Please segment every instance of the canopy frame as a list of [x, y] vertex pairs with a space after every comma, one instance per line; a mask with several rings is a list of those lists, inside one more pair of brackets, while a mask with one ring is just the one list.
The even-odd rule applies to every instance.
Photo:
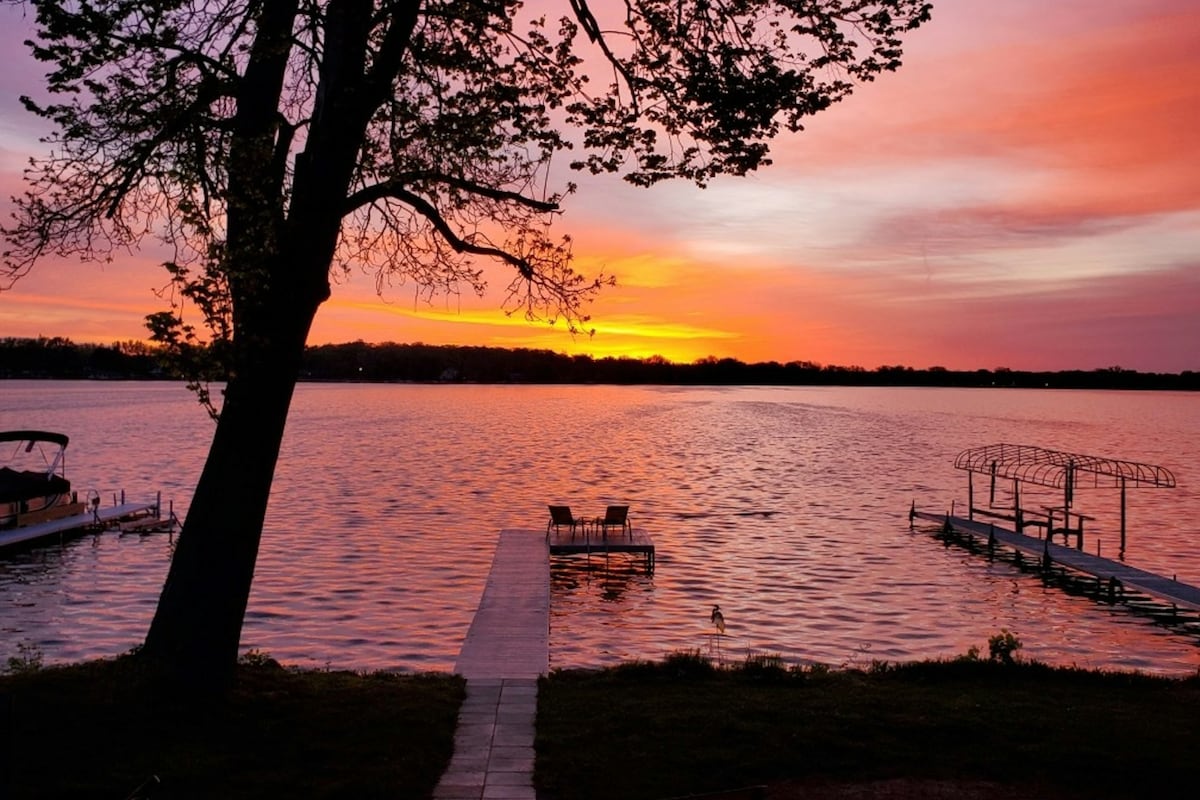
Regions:
[[[1064, 535], [1076, 534], [1078, 546], [1082, 548], [1083, 521], [1087, 516], [1076, 512], [1079, 527], [1073, 530], [1070, 526], [1075, 489], [1080, 486], [1100, 488], [1120, 488], [1120, 538], [1122, 555], [1126, 545], [1126, 492], [1129, 487], [1175, 488], [1176, 478], [1167, 468], [1140, 462], [1089, 455], [1020, 444], [999, 443], [963, 450], [955, 459], [954, 466], [968, 472], [968, 516], [973, 519], [976, 512], [993, 515], [997, 479], [1012, 481], [1014, 521], [1019, 534], [1026, 523], [1020, 503], [1021, 484], [1030, 484], [1063, 490], [1063, 505], [1059, 508], [1047, 510], [1047, 539], [1054, 534], [1054, 513], [1060, 509], [1064, 516]], [[974, 499], [974, 473], [989, 477], [989, 502], [987, 508], [977, 508]]]

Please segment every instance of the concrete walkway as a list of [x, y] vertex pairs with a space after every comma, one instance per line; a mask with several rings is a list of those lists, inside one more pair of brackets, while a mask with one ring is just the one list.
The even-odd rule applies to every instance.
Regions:
[[536, 800], [532, 779], [538, 677], [548, 671], [549, 595], [549, 552], [544, 535], [539, 532], [502, 530], [492, 566], [478, 609], [459, 655], [455, 670], [467, 680], [467, 696], [459, 714], [453, 757], [434, 793], [435, 800]]

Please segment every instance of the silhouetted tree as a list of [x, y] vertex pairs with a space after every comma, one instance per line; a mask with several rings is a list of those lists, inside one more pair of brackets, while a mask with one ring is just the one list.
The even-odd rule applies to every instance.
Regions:
[[[379, 283], [410, 282], [426, 293], [484, 288], [475, 259], [492, 259], [512, 266], [506, 309], [534, 319], [565, 319], [570, 327], [585, 323], [584, 304], [606, 280], [573, 272], [568, 239], [552, 240], [547, 226], [572, 184], [544, 191], [553, 155], [574, 148], [572, 167], [592, 173], [619, 173], [638, 186], [680, 176], [702, 184], [720, 174], [742, 175], [768, 163], [768, 140], [849, 94], [853, 84], [900, 65], [901, 35], [929, 18], [924, 0], [633, 0], [593, 10], [586, 0], [565, 0], [560, 19], [547, 19], [511, 0], [260, 0], [200, 3], [183, 0], [29, 1], [38, 13], [33, 55], [48, 66], [49, 102], [23, 98], [26, 107], [54, 125], [51, 154], [33, 165], [7, 237], [6, 270], [17, 278], [45, 253], [103, 258], [154, 234], [176, 255], [168, 265], [175, 303], [149, 320], [154, 337], [171, 348], [197, 377], [228, 373], [219, 422], [142, 654], [191, 686], [210, 686], [232, 674], [278, 451], [310, 324], [330, 292], [330, 270], [360, 265], [377, 272]], [[199, 358], [216, 354], [219, 370]]]

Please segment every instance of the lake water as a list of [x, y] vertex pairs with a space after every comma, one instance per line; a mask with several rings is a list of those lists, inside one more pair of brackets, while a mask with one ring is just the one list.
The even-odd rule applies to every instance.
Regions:
[[[1200, 394], [871, 388], [725, 388], [308, 384], [298, 387], [273, 493], [242, 643], [296, 666], [366, 669], [450, 670], [479, 600], [500, 528], [544, 530], [547, 503], [563, 503], [589, 517], [610, 503], [630, 504], [633, 523], [653, 537], [659, 551], [654, 575], [623, 559], [557, 560], [552, 569], [551, 667], [590, 666], [713, 646], [709, 610], [720, 603], [729, 628], [719, 644], [725, 658], [763, 652], [838, 666], [960, 655], [1005, 628], [1023, 640], [1022, 655], [1050, 663], [1186, 674], [1200, 667], [1196, 640], [1165, 630], [1134, 614], [1042, 586], [1037, 578], [942, 543], [907, 524], [909, 505], [937, 512], [966, 500], [966, 475], [951, 466], [957, 452], [1001, 440], [1145, 462], [1173, 470], [1178, 488], [1130, 490], [1128, 563], [1200, 585], [1196, 453], [1200, 452]], [[206, 452], [213, 425], [184, 388], [165, 383], [0, 381], [0, 428], [44, 428], [69, 434], [68, 474], [77, 489], [147, 499], [159, 491], [184, 515]], [[171, 536], [106, 534], [0, 557], [0, 660], [33, 645], [49, 663], [117, 655], [140, 643], [148, 626], [171, 554]], [[1099, 518], [1088, 523], [1107, 556], [1117, 550], [1117, 492], [1079, 489], [1075, 507]]]

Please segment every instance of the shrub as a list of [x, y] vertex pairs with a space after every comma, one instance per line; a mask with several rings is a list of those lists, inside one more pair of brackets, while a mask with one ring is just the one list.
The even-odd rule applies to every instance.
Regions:
[[759, 680], [779, 681], [788, 677], [789, 672], [781, 656], [777, 654], [748, 654], [741, 667], [741, 672], [744, 677]]
[[43, 665], [43, 654], [36, 644], [21, 642], [17, 644], [18, 654], [7, 659], [5, 672], [12, 675], [33, 673], [39, 671]]
[[690, 678], [711, 677], [715, 672], [716, 668], [708, 657], [701, 654], [699, 650], [692, 650], [688, 651], [677, 651], [667, 655], [663, 665], [666, 671], [674, 677], [681, 678]]
[[989, 660], [1006, 664], [1013, 664], [1015, 660], [1015, 653], [1023, 646], [1021, 641], [1012, 633], [1006, 629], [1002, 629], [999, 633], [989, 638], [988, 644], [989, 652]]

